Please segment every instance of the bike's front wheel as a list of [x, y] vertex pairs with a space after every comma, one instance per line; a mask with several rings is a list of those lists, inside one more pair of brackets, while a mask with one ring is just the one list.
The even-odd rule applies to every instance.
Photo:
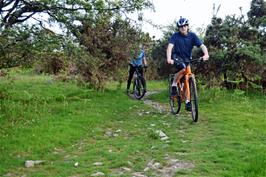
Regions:
[[181, 108], [181, 102], [180, 91], [179, 87], [177, 90], [177, 94], [176, 95], [172, 95], [172, 87], [173, 79], [174, 79], [172, 75], [169, 79], [169, 86], [168, 84], [169, 89], [168, 87], [169, 93], [169, 101], [172, 115], [173, 113], [174, 115], [179, 113]]
[[136, 99], [139, 99], [143, 98], [144, 94], [145, 96], [146, 90], [146, 82], [144, 78], [142, 77], [137, 77], [134, 79], [133, 86], [133, 94]]
[[195, 122], [199, 121], [198, 120], [198, 99], [197, 92], [196, 81], [194, 77], [192, 77], [189, 79], [190, 93], [191, 109], [192, 120]]

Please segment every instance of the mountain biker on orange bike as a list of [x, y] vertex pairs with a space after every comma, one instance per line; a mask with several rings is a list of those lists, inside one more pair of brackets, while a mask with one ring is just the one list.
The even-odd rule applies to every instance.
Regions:
[[[176, 61], [176, 66], [177, 71], [175, 75], [174, 80], [172, 84], [172, 95], [170, 96], [175, 96], [177, 93], [177, 84], [182, 77], [183, 77], [187, 70], [191, 71], [190, 62], [191, 58], [192, 60], [192, 50], [194, 46], [200, 47], [204, 55], [202, 57], [204, 61], [208, 60], [209, 56], [208, 51], [206, 47], [198, 37], [195, 33], [189, 31], [189, 24], [188, 19], [180, 17], [180, 18], [177, 22], [178, 31], [173, 34], [169, 40], [169, 42], [166, 53], [167, 57], [167, 63], [172, 65], [175, 64], [175, 61], [172, 59], [178, 59], [178, 64]], [[186, 91], [185, 89], [186, 99], [186, 109], [187, 111], [191, 111], [190, 95], [189, 90], [189, 85], [188, 80], [189, 79], [185, 78], [185, 85]]]
[[[142, 77], [143, 77], [143, 65], [144, 63], [144, 68], [147, 68], [147, 61], [145, 55], [145, 47], [147, 46], [143, 45], [141, 45], [139, 46], [140, 50], [136, 56], [135, 57], [135, 53], [133, 57], [129, 63], [129, 70], [128, 75], [127, 88], [126, 92], [129, 93], [130, 91], [130, 87], [131, 83], [134, 73], [136, 70], [138, 68]], [[146, 93], [146, 90], [145, 91]]]

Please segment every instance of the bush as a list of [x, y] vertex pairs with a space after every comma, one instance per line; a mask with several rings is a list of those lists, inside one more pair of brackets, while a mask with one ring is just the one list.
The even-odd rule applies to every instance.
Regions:
[[57, 74], [64, 69], [65, 69], [65, 56], [63, 54], [59, 53], [56, 53], [52, 54], [46, 54], [43, 56], [41, 56], [41, 58], [36, 64], [34, 68], [34, 71], [39, 74], [42, 73]]

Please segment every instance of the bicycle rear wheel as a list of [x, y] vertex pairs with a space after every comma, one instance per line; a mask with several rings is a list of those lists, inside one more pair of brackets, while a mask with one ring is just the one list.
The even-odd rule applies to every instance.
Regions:
[[172, 96], [172, 83], [174, 78], [172, 77], [174, 76], [170, 76], [169, 79], [169, 87], [168, 85], [169, 89], [168, 87], [169, 91], [169, 101], [172, 115], [173, 113], [174, 115], [179, 113], [181, 108], [181, 102], [180, 91], [179, 87], [177, 90], [177, 94], [174, 96]]
[[144, 94], [145, 96], [146, 90], [146, 82], [144, 78], [142, 77], [137, 77], [134, 79], [133, 86], [133, 94], [136, 99], [139, 99], [143, 98]]
[[190, 92], [191, 110], [192, 120], [195, 122], [199, 121], [198, 120], [198, 99], [197, 92], [196, 81], [194, 77], [191, 77], [189, 80]]

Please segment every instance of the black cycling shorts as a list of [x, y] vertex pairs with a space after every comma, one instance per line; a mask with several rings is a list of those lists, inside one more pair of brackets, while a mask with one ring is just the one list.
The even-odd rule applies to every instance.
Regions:
[[176, 72], [180, 72], [179, 71], [186, 68], [187, 64], [183, 62], [178, 62], [180, 63], [175, 63], [176, 71]]

